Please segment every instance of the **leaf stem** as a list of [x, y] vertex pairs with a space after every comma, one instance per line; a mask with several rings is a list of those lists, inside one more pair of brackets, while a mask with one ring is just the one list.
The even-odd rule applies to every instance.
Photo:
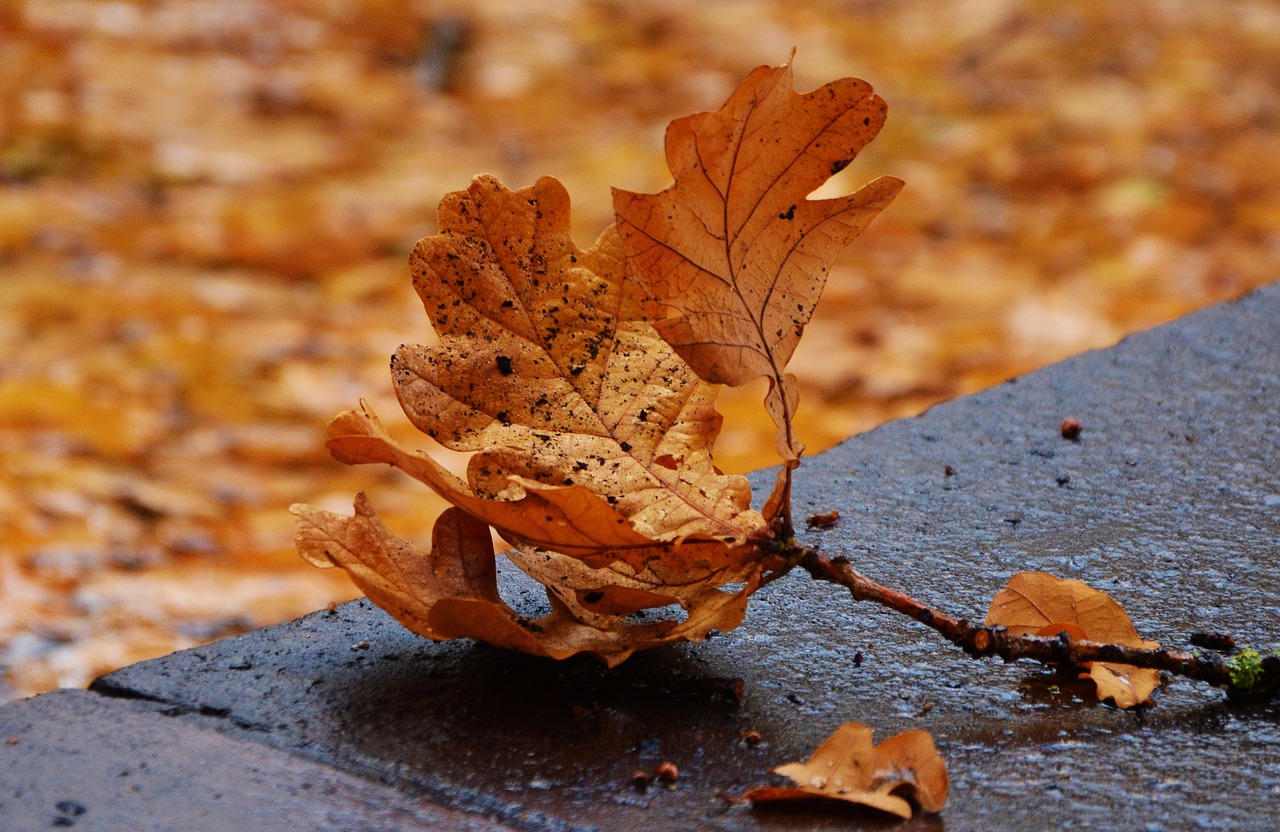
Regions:
[[855, 601], [873, 601], [910, 617], [931, 628], [975, 658], [998, 656], [1006, 662], [1029, 659], [1046, 664], [1080, 666], [1096, 660], [1159, 670], [1201, 681], [1227, 689], [1232, 698], [1256, 698], [1280, 694], [1280, 656], [1273, 654], [1262, 657], [1252, 650], [1242, 651], [1237, 657], [1251, 655], [1246, 672], [1242, 672], [1242, 662], [1217, 656], [1162, 649], [1148, 649], [1073, 639], [1065, 633], [1054, 636], [1013, 635], [1002, 626], [982, 626], [963, 618], [957, 619], [933, 609], [901, 592], [884, 586], [866, 577], [842, 557], [828, 558], [813, 548], [796, 545], [792, 559], [815, 579], [840, 585], [848, 589]]
[[784, 463], [784, 469], [782, 473], [784, 480], [782, 488], [780, 516], [781, 522], [779, 529], [781, 540], [794, 540], [794, 527], [791, 496], [794, 468]]

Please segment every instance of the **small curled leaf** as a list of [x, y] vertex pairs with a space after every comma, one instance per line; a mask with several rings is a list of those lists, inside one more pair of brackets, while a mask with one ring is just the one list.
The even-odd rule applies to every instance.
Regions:
[[872, 744], [873, 731], [865, 725], [850, 722], [842, 725], [803, 763], [789, 763], [774, 770], [794, 782], [794, 787], [754, 787], [745, 793], [744, 798], [755, 804], [783, 801], [822, 799], [864, 805], [904, 818], [912, 818], [912, 802], [926, 813], [938, 813], [945, 802], [949, 781], [945, 763], [936, 750], [931, 735], [923, 730], [905, 732], [894, 736], [877, 745]]

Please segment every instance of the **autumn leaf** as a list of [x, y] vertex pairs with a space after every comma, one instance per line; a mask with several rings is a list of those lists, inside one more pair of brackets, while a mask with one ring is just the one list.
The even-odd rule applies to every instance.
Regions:
[[361, 410], [342, 413], [330, 423], [328, 446], [336, 459], [347, 464], [382, 463], [393, 465], [428, 485], [454, 504], [506, 534], [531, 546], [555, 547], [560, 551], [600, 566], [630, 556], [642, 557], [652, 552], [656, 542], [637, 532], [608, 502], [583, 487], [545, 487], [535, 482], [520, 482], [524, 494], [505, 500], [490, 500], [475, 494], [467, 484], [449, 472], [430, 455], [402, 448], [388, 433], [372, 410], [363, 401]]
[[757, 787], [748, 790], [743, 797], [755, 804], [782, 801], [825, 799], [868, 806], [904, 818], [912, 817], [912, 801], [926, 812], [935, 813], [941, 810], [946, 798], [949, 782], [945, 763], [937, 752], [930, 734], [921, 730], [904, 732], [873, 746], [871, 729], [858, 723], [845, 723], [823, 743], [805, 763], [789, 763], [773, 770], [795, 782], [792, 787]]
[[[424, 552], [397, 538], [379, 519], [363, 493], [356, 498], [353, 518], [306, 506], [292, 507], [299, 521], [298, 548], [305, 559], [320, 567], [342, 566], [367, 596], [415, 633], [440, 641], [464, 636], [509, 649], [559, 659], [585, 652], [614, 666], [636, 651], [680, 641], [698, 640], [712, 628], [731, 629], [742, 621], [748, 597], [759, 585], [753, 578], [738, 592], [723, 592], [707, 585], [699, 587], [700, 597], [689, 599], [690, 614], [684, 622], [661, 620], [644, 623], [618, 621], [608, 628], [584, 623], [551, 592], [552, 613], [537, 619], [525, 619], [509, 607], [498, 594], [494, 551], [488, 526], [458, 508], [447, 509], [435, 523], [432, 552]], [[647, 605], [626, 597], [620, 607], [632, 611]], [[606, 577], [595, 579], [609, 590]]]
[[[722, 419], [713, 407], [715, 388], [699, 380], [654, 332], [641, 298], [627, 280], [617, 233], [607, 229], [593, 248], [582, 252], [571, 242], [568, 193], [552, 178], [543, 178], [531, 188], [512, 192], [490, 177], [478, 177], [467, 191], [446, 195], [440, 210], [441, 235], [421, 240], [410, 261], [414, 284], [441, 339], [440, 347], [405, 346], [393, 357], [393, 379], [401, 404], [414, 424], [450, 449], [475, 452], [468, 473], [472, 492], [488, 500], [509, 499], [522, 490], [582, 487], [650, 540], [668, 541], [698, 535], [740, 543], [763, 525], [760, 515], [750, 509], [750, 490], [744, 478], [719, 474], [710, 455]], [[521, 540], [523, 529], [497, 527]]]
[[[1024, 572], [1013, 575], [1003, 589], [992, 599], [985, 625], [1001, 625], [1014, 635], [1037, 635], [1052, 636], [1064, 632], [1073, 639], [1152, 649], [1160, 648], [1158, 642], [1142, 640], [1121, 606], [1107, 594], [1077, 580], [1063, 580], [1042, 572]], [[1112, 699], [1118, 708], [1129, 708], [1150, 701], [1151, 694], [1160, 683], [1159, 672], [1116, 663], [1094, 662], [1083, 665], [1081, 678], [1091, 678], [1095, 684], [1099, 700]]]
[[[583, 650], [615, 661], [642, 647], [703, 637], [712, 629], [729, 630], [741, 621], [747, 596], [759, 584], [767, 522], [751, 505], [746, 478], [719, 473], [711, 452], [722, 419], [714, 408], [715, 386], [700, 380], [649, 323], [657, 309], [627, 276], [620, 238], [612, 227], [587, 251], [571, 240], [568, 194], [556, 180], [545, 177], [529, 188], [511, 191], [491, 177], [477, 177], [468, 189], [446, 195], [440, 206], [440, 234], [420, 241], [410, 260], [414, 284], [439, 337], [439, 346], [402, 346], [391, 360], [394, 385], [403, 408], [416, 427], [450, 449], [473, 452], [465, 482], [424, 453], [396, 444], [367, 404], [332, 421], [328, 446], [340, 462], [392, 464], [430, 486], [476, 523], [494, 528], [514, 549], [505, 555], [547, 588], [553, 616], [527, 628], [499, 599], [477, 591], [447, 592], [441, 584], [411, 582], [389, 594], [415, 566], [433, 559], [393, 537], [365, 504], [351, 520], [299, 506], [299, 547], [311, 561], [345, 567], [410, 628], [434, 638], [467, 635], [516, 649], [559, 657]], [[484, 610], [485, 633], [438, 625], [443, 615], [462, 608]], [[637, 611], [673, 605], [684, 608], [686, 619], [638, 626], [626, 618]], [[314, 540], [359, 540], [359, 545], [314, 546]]]
[[817, 303], [833, 260], [900, 191], [902, 181], [883, 176], [849, 196], [812, 201], [805, 197], [850, 163], [883, 126], [887, 104], [863, 81], [846, 77], [803, 95], [795, 93], [790, 64], [755, 69], [718, 112], [702, 113], [674, 121], [667, 130], [666, 153], [676, 183], [657, 195], [614, 190], [614, 206], [630, 269], [647, 290], [677, 313], [657, 323], [658, 331], [704, 380], [737, 386], [764, 376], [771, 381], [765, 404], [778, 427], [778, 451], [790, 467], [804, 450], [791, 428], [798, 395], [793, 377], [783, 372]]
[[[619, 226], [606, 229], [591, 249], [579, 249], [571, 239], [569, 196], [554, 178], [514, 192], [486, 175], [441, 200], [438, 235], [420, 241], [410, 259], [413, 282], [439, 338], [438, 346], [401, 346], [392, 359], [393, 384], [404, 411], [417, 428], [452, 450], [472, 453], [464, 480], [425, 454], [396, 444], [367, 404], [331, 422], [329, 450], [344, 463], [389, 463], [425, 483], [462, 511], [436, 531], [449, 545], [424, 554], [392, 536], [361, 497], [353, 519], [298, 506], [299, 547], [314, 564], [343, 566], [409, 627], [432, 638], [466, 636], [556, 657], [583, 650], [617, 662], [635, 649], [736, 627], [766, 567], [783, 568], [764, 542], [790, 528], [790, 472], [803, 450], [790, 429], [796, 398], [793, 380], [782, 372], [818, 299], [831, 259], [901, 187], [885, 178], [842, 200], [809, 201], [805, 196], [845, 165], [880, 128], [885, 106], [864, 82], [845, 79], [802, 97], [792, 90], [790, 68], [756, 70], [721, 112], [673, 122], [667, 146], [677, 185], [654, 197], [617, 192]], [[766, 406], [777, 422], [786, 467], [762, 513], [752, 510], [747, 480], [718, 471], [711, 456], [722, 419], [713, 406], [718, 383], [738, 384], [762, 376], [772, 380]], [[412, 570], [469, 557], [477, 566], [492, 559], [492, 550], [458, 546], [459, 529], [489, 526], [515, 548], [503, 554], [547, 589], [553, 614], [527, 627], [487, 586], [407, 580]], [[686, 618], [639, 625], [627, 617], [643, 609], [682, 607]], [[443, 627], [450, 611], [464, 608], [475, 614]], [[652, 253], [662, 247], [679, 255], [672, 261]], [[689, 226], [695, 219], [719, 249]]]

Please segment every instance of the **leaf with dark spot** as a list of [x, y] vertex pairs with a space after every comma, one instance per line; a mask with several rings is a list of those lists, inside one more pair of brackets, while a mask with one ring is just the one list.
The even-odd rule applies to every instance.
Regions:
[[[866, 82], [846, 77], [802, 96], [794, 91], [791, 66], [756, 68], [721, 109], [677, 120], [668, 127], [665, 150], [676, 183], [657, 195], [614, 190], [614, 206], [630, 269], [647, 291], [674, 311], [656, 324], [659, 332], [704, 380], [738, 386], [763, 376], [771, 381], [765, 404], [778, 429], [777, 448], [791, 468], [804, 450], [792, 427], [798, 394], [793, 378], [784, 371], [818, 300], [833, 260], [899, 192], [902, 181], [883, 176], [849, 196], [815, 201], [805, 198], [874, 138], [883, 123], [887, 106]], [[764, 513], [781, 498], [782, 478]]]
[[[579, 250], [571, 239], [568, 195], [557, 181], [546, 177], [531, 187], [512, 192], [490, 177], [478, 177], [467, 190], [447, 195], [441, 203], [439, 235], [420, 241], [411, 259], [413, 282], [438, 331], [439, 346], [401, 346], [391, 366], [396, 392], [413, 425], [453, 450], [473, 453], [464, 483], [428, 456], [399, 447], [368, 408], [343, 414], [331, 424], [330, 449], [344, 463], [390, 463], [423, 481], [478, 522], [490, 525], [515, 548], [506, 556], [547, 585], [554, 610], [594, 632], [579, 648], [618, 662], [639, 645], [693, 639], [736, 626], [762, 569], [763, 553], [756, 543], [767, 532], [763, 517], [751, 508], [747, 480], [716, 471], [710, 452], [722, 419], [714, 408], [715, 387], [700, 379], [651, 326], [655, 308], [626, 276], [619, 235], [609, 228], [591, 249]], [[688, 612], [684, 622], [658, 621], [631, 640], [616, 635], [631, 630], [624, 617], [640, 609], [676, 605]], [[346, 548], [331, 549], [328, 559], [356, 573], [373, 568]], [[378, 537], [387, 569], [410, 548]], [[599, 591], [606, 595], [600, 604], [582, 604], [577, 596]], [[327, 528], [341, 523], [300, 506], [301, 516], [322, 517]], [[452, 310], [447, 318], [433, 311], [443, 303]], [[565, 631], [544, 623], [547, 634]]]

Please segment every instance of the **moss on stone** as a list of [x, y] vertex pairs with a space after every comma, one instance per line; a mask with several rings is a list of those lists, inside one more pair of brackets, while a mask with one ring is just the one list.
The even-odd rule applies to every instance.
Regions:
[[1256, 649], [1247, 648], [1226, 661], [1232, 686], [1239, 689], [1248, 689], [1254, 686], [1262, 677], [1262, 658]]

